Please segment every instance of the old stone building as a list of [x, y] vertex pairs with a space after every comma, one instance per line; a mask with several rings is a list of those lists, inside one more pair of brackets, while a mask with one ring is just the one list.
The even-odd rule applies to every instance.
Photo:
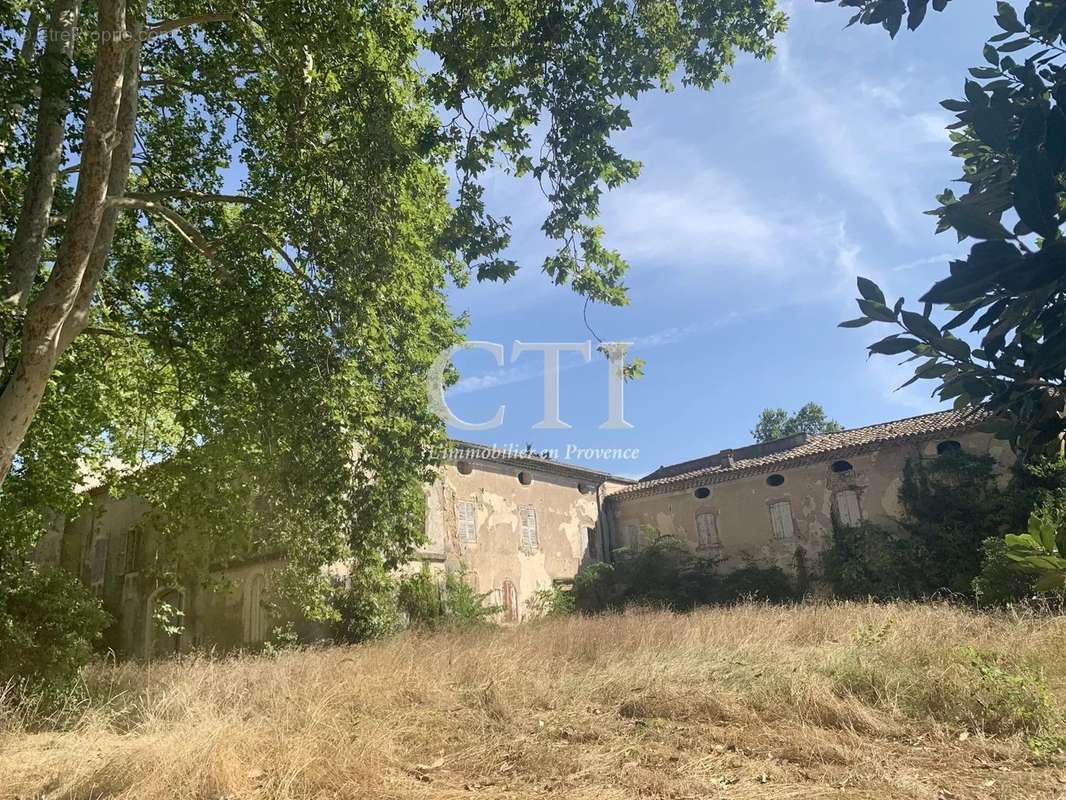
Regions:
[[793, 570], [798, 556], [812, 566], [829, 541], [834, 511], [845, 526], [865, 520], [891, 526], [902, 514], [898, 495], [907, 459], [931, 459], [955, 450], [993, 456], [1004, 474], [1015, 459], [1007, 443], [977, 429], [973, 419], [953, 410], [828, 434], [805, 434], [721, 452], [714, 455], [661, 468], [636, 483], [612, 493], [607, 505], [618, 544], [637, 550], [650, 535], [670, 535], [715, 555], [726, 570], [751, 562]]
[[[829, 434], [795, 436], [662, 467], [638, 482], [526, 453], [457, 442], [444, 459], [437, 480], [426, 488], [426, 542], [413, 563], [428, 563], [436, 572], [463, 572], [465, 579], [503, 608], [502, 622], [516, 622], [529, 612], [529, 602], [538, 590], [571, 580], [585, 563], [616, 558], [620, 549], [636, 550], [656, 535], [672, 535], [716, 556], [726, 570], [751, 562], [795, 569], [798, 553], [812, 564], [828, 541], [834, 511], [845, 525], [867, 519], [884, 524], [899, 518], [898, 492], [905, 463], [911, 458], [931, 458], [956, 449], [991, 455], [1005, 469], [1014, 461], [1010, 448], [956, 412], [950, 411]], [[148, 572], [149, 556], [162, 546], [137, 526], [146, 509], [136, 498], [112, 498], [100, 490], [80, 517], [57, 525], [41, 540], [39, 559], [64, 566], [94, 590], [117, 622], [107, 643], [119, 653], [138, 656], [160, 655], [191, 647], [251, 647], [266, 641], [275, 623], [267, 611], [272, 577], [280, 562], [267, 559], [228, 565], [215, 588], [161, 585]], [[179, 626], [168, 627], [160, 621], [177, 610]]]

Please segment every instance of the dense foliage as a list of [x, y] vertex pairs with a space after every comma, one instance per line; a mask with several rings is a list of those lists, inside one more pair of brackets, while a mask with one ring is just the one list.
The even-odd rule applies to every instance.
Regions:
[[842, 426], [835, 420], [828, 418], [823, 408], [817, 403], [809, 402], [792, 415], [782, 408], [767, 408], [762, 411], [759, 420], [750, 433], [756, 442], [765, 442], [801, 433], [813, 434], [834, 432], [843, 430]]
[[545, 234], [557, 249], [540, 267], [594, 302], [625, 303], [624, 261], [602, 245], [596, 219], [601, 193], [636, 176], [639, 166], [614, 149], [612, 136], [630, 125], [625, 102], [677, 78], [704, 89], [724, 79], [737, 51], [767, 58], [785, 21], [771, 0], [685, 0], [679, 3], [356, 0], [224, 4], [65, 0], [17, 0], [0, 10], [0, 553], [13, 576], [41, 532], [44, 510], [74, 515], [86, 498], [75, 490], [88, 474], [145, 498], [154, 510], [144, 524], [162, 535], [165, 558], [152, 567], [160, 579], [184, 582], [231, 558], [266, 552], [286, 557], [281, 592], [308, 616], [330, 613], [321, 565], [344, 559], [388, 570], [407, 557], [422, 531], [421, 486], [431, 475], [428, 446], [443, 434], [428, 406], [423, 378], [433, 359], [460, 336], [443, 296], [446, 283], [509, 278], [519, 266], [507, 259], [510, 219], [484, 204], [484, 184], [503, 172], [537, 181], [546, 196]]
[[702, 605], [735, 602], [746, 597], [778, 603], [796, 599], [797, 592], [788, 575], [781, 568], [750, 565], [722, 574], [718, 568], [718, 560], [695, 552], [674, 537], [658, 536], [636, 554], [630, 554], [620, 551], [615, 561], [592, 564], [582, 570], [574, 581], [574, 608], [585, 613], [622, 610], [631, 605], [643, 605], [683, 611]]
[[[1010, 2], [997, 2], [995, 20], [1002, 32], [992, 37], [983, 49], [984, 65], [971, 69], [962, 98], [942, 102], [959, 120], [952, 125], [952, 153], [963, 161], [962, 194], [946, 188], [932, 214], [938, 219], [937, 232], [953, 230], [959, 238], [975, 240], [967, 258], [950, 263], [950, 273], [924, 293], [922, 311], [906, 311], [903, 297], [890, 305], [881, 289], [869, 280], [859, 279], [861, 317], [842, 324], [851, 328], [882, 321], [901, 330], [869, 346], [872, 353], [895, 355], [907, 353], [918, 362], [911, 382], [921, 379], [936, 381], [935, 394], [962, 407], [984, 407], [996, 413], [1000, 426], [1024, 452], [1042, 452], [1063, 432], [1063, 391], [1066, 365], [1066, 243], [1061, 234], [1064, 209], [1066, 157], [1066, 9], [1057, 0], [1029, 0], [1021, 19]], [[923, 22], [930, 2], [919, 0], [837, 0], [841, 6], [859, 9], [851, 21], [884, 26], [894, 37], [905, 15], [912, 30]], [[931, 314], [937, 305], [948, 309], [952, 317], [941, 324]], [[971, 337], [961, 338], [952, 332], [971, 322]], [[932, 9], [944, 11], [948, 0], [933, 0]]]
[[836, 596], [843, 598], [921, 598], [947, 593], [953, 596], [977, 597], [982, 603], [997, 603], [1022, 598], [1034, 592], [1034, 580], [1009, 567], [1003, 546], [1003, 535], [1024, 526], [1031, 509], [1066, 509], [1066, 460], [1046, 460], [1016, 468], [1005, 486], [998, 481], [995, 465], [991, 458], [958, 452], [946, 454], [932, 460], [911, 460], [906, 465], [899, 497], [904, 514], [898, 531], [867, 522], [850, 528], [834, 518], [832, 542], [822, 557], [823, 577]]
[[91, 653], [108, 618], [96, 599], [90, 596], [63, 571], [26, 564], [0, 580], [0, 689], [14, 682], [18, 689], [46, 695], [64, 688]]

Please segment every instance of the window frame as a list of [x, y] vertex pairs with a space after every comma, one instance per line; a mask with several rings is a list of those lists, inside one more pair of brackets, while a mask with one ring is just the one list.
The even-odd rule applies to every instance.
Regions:
[[539, 549], [539, 534], [537, 516], [535, 507], [531, 505], [526, 505], [519, 508], [520, 526], [520, 541], [521, 547], [524, 552], [533, 552]]
[[[864, 520], [864, 516], [861, 503], [861, 499], [858, 490], [851, 488], [844, 488], [834, 492], [834, 502], [837, 518], [844, 527], [858, 527]], [[849, 506], [846, 516], [841, 500], [844, 495], [854, 499], [854, 518], [853, 520], [849, 501]]]
[[[696, 544], [698, 549], [716, 549], [722, 547], [718, 522], [718, 514], [714, 511], [702, 511], [696, 513], [695, 517], [696, 535]], [[701, 520], [709, 520], [710, 526], [709, 535], [705, 539], [703, 534], [708, 532], [701, 528]]]
[[[460, 544], [476, 544], [478, 540], [477, 512], [476, 503], [471, 499], [466, 499], [456, 498], [455, 505], [456, 524], [457, 538]], [[464, 534], [464, 524], [463, 515], [460, 510], [465, 507], [469, 507], [469, 524], [470, 528], [469, 535]]]
[[[768, 510], [770, 517], [772, 533], [774, 540], [781, 541], [786, 541], [795, 538], [795, 526], [792, 511], [791, 499], [780, 499], [768, 503]], [[787, 508], [787, 516], [788, 528], [787, 533], [779, 529], [778, 518], [786, 519], [774, 510], [782, 508], [781, 507]]]

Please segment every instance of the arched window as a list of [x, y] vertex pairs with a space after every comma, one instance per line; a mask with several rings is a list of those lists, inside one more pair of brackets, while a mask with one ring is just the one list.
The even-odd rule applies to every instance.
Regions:
[[264, 575], [256, 574], [246, 584], [244, 596], [244, 642], [250, 644], [258, 644], [266, 640], [267, 626], [266, 611], [263, 606], [265, 583]]
[[961, 452], [961, 443], [955, 440], [947, 440], [938, 443], [936, 449], [938, 456], [953, 454]]
[[519, 618], [518, 599], [516, 588], [510, 579], [504, 579], [501, 590], [501, 604], [503, 607], [504, 620], [508, 622], [517, 622]]
[[835, 473], [842, 473], [850, 471], [854, 468], [851, 463], [845, 460], [839, 460], [832, 463], [831, 467], [831, 471]]
[[180, 652], [185, 631], [185, 596], [183, 590], [172, 587], [166, 587], [158, 590], [149, 597], [146, 642], [146, 652], [149, 657], [163, 657]]

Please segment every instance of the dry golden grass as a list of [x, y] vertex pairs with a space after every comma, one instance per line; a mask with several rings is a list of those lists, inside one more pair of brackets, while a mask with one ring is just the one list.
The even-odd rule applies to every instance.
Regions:
[[0, 719], [0, 798], [58, 797], [175, 800], [186, 798], [506, 798], [563, 797], [574, 800], [641, 798], [1047, 798], [1066, 795], [1066, 771], [1058, 757], [1033, 751], [1033, 734], [1046, 750], [1055, 743], [1057, 707], [1066, 708], [1066, 619], [977, 614], [942, 605], [810, 604], [788, 609], [748, 605], [681, 616], [639, 611], [616, 617], [551, 620], [510, 629], [405, 636], [367, 646], [220, 659], [194, 657], [151, 665], [94, 666], [85, 676], [89, 699], [47, 722], [15, 709]]

